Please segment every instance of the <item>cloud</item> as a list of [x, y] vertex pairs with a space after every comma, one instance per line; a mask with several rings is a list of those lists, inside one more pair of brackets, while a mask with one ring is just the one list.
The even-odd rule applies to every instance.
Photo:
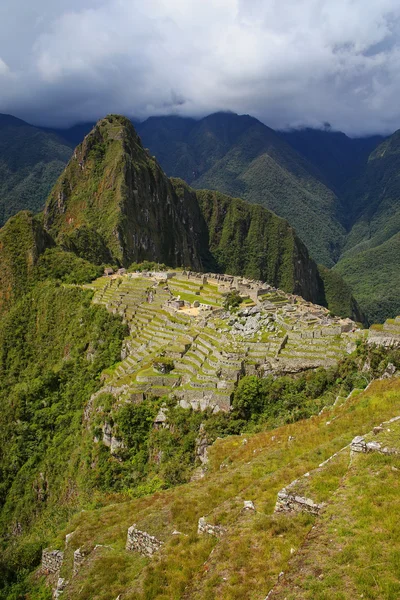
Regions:
[[0, 75], [8, 75], [7, 85], [0, 84], [0, 109], [37, 123], [64, 125], [83, 120], [94, 120], [109, 112], [119, 112], [140, 118], [158, 114], [205, 115], [218, 109], [251, 114], [275, 128], [303, 125], [319, 126], [328, 120], [334, 128], [355, 135], [378, 132], [387, 133], [400, 127], [398, 100], [400, 92], [400, 6], [397, 0], [245, 0], [116, 0], [35, 0], [14, 0], [13, 7], [0, 8]]

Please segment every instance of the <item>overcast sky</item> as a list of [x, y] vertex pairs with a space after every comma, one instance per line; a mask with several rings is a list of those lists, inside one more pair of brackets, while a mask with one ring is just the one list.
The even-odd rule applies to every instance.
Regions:
[[143, 119], [150, 115], [171, 114], [202, 116], [218, 110], [230, 110], [253, 115], [274, 128], [303, 125], [320, 126], [325, 121], [351, 135], [392, 132], [400, 126], [400, 1], [394, 0], [0, 0], [0, 110], [39, 124], [67, 126], [78, 121], [94, 120], [112, 111]]

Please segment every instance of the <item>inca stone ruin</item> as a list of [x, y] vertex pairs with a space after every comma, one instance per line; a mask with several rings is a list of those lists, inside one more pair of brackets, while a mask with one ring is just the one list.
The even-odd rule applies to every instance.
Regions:
[[[104, 277], [90, 285], [95, 291], [94, 302], [104, 304], [108, 310], [121, 315], [129, 327], [130, 334], [124, 343], [120, 364], [105, 384], [104, 390], [110, 390], [118, 400], [140, 400], [147, 396], [174, 395], [183, 408], [229, 410], [233, 391], [240, 377], [245, 374], [257, 374], [261, 375], [293, 373], [320, 366], [330, 366], [356, 347], [354, 342], [365, 334], [350, 319], [332, 318], [326, 308], [314, 305], [295, 295], [285, 293], [262, 282], [226, 275], [183, 272], [163, 272], [159, 273], [127, 273], [122, 276]], [[224, 298], [232, 291], [239, 293], [243, 302], [241, 309], [235, 312], [224, 309]], [[110, 428], [105, 425], [103, 434], [106, 444], [116, 449], [118, 444]], [[156, 368], [162, 360], [172, 361], [172, 368], [162, 373]]]

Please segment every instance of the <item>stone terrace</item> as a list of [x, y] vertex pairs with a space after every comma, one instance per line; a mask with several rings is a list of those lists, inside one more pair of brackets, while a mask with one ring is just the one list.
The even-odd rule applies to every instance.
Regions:
[[[107, 380], [107, 386], [124, 391], [119, 395], [123, 399], [140, 399], [149, 396], [175, 395], [183, 406], [204, 409], [211, 406], [214, 410], [229, 410], [232, 393], [240, 377], [245, 374], [292, 373], [315, 367], [332, 365], [348, 351], [352, 350], [356, 339], [363, 334], [351, 320], [330, 317], [328, 310], [305, 301], [300, 297], [285, 293], [261, 282], [225, 275], [184, 272], [173, 273], [143, 273], [101, 278], [90, 284], [95, 291], [94, 302], [104, 304], [109, 311], [120, 314], [129, 327], [130, 335], [124, 342], [121, 361]], [[237, 312], [232, 313], [223, 309], [224, 295], [236, 289], [244, 301]], [[173, 371], [160, 373], [152, 365], [160, 356], [173, 361]]]

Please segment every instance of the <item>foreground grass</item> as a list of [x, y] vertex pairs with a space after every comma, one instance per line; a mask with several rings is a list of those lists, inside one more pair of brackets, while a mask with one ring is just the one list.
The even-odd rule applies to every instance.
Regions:
[[270, 597], [282, 600], [314, 600], [358, 598], [396, 600], [400, 597], [400, 532], [398, 526], [398, 517], [400, 510], [400, 483], [399, 479], [400, 457], [386, 457], [375, 453], [370, 455], [358, 455], [354, 457], [352, 465], [329, 506], [309, 536], [306, 543], [290, 565], [288, 574]]
[[[348, 469], [348, 460], [341, 456], [327, 466], [325, 478], [316, 472], [310, 483], [312, 493], [320, 499], [328, 501], [327, 513], [320, 519], [307, 515], [291, 516], [273, 513], [277, 492], [293, 480], [314, 469], [323, 461], [349, 443], [355, 435], [366, 433], [382, 421], [400, 414], [400, 380], [375, 382], [368, 390], [318, 416], [273, 430], [247, 436], [233, 436], [216, 442], [210, 452], [209, 472], [205, 479], [128, 502], [121, 497], [119, 502], [101, 509], [83, 512], [75, 516], [59, 538], [58, 545], [62, 545], [65, 533], [75, 531], [68, 545], [63, 575], [72, 580], [64, 595], [66, 599], [114, 600], [121, 593], [124, 600], [171, 599], [254, 599], [264, 597], [274, 585], [280, 572], [287, 571], [293, 560], [307, 550], [313, 524], [319, 527], [341, 508], [346, 516], [346, 504], [339, 498], [345, 481], [355, 481], [349, 496], [354, 504], [354, 526], [349, 538], [355, 547], [363, 545], [363, 552], [367, 552], [364, 536], [370, 537], [369, 546], [379, 556], [384, 538], [366, 524], [362, 509], [357, 507], [357, 498], [363, 495], [363, 477], [368, 479], [364, 504], [379, 507], [372, 510], [373, 519], [382, 527], [382, 515], [386, 512], [387, 528], [395, 517], [390, 517], [389, 498], [380, 508], [377, 502], [383, 486], [368, 470], [363, 475], [353, 471], [357, 461]], [[124, 550], [128, 526], [133, 524], [164, 541], [165, 545], [159, 555], [150, 560]], [[213, 537], [197, 535], [197, 521], [204, 514], [207, 520], [225, 526], [228, 532], [219, 540]], [[400, 547], [394, 531], [389, 542], [393, 555], [385, 567], [388, 582], [395, 580], [395, 566]], [[72, 553], [78, 547], [84, 548], [89, 554], [78, 575], [71, 579]], [[396, 458], [362, 457], [358, 460], [370, 461], [370, 469], [376, 470], [375, 460], [387, 464], [389, 490], [395, 490], [391, 468]], [[395, 582], [385, 587], [374, 588], [374, 598], [394, 598]], [[328, 587], [316, 597], [314, 587], [304, 591], [304, 598], [346, 598], [358, 596], [331, 596]], [[257, 513], [242, 512], [243, 500], [253, 500]], [[94, 550], [98, 543], [109, 547]], [[326, 578], [323, 585], [336, 585]], [[174, 530], [180, 531], [182, 535], [171, 535]], [[350, 589], [359, 589], [354, 581]], [[396, 495], [390, 491], [388, 498]]]

